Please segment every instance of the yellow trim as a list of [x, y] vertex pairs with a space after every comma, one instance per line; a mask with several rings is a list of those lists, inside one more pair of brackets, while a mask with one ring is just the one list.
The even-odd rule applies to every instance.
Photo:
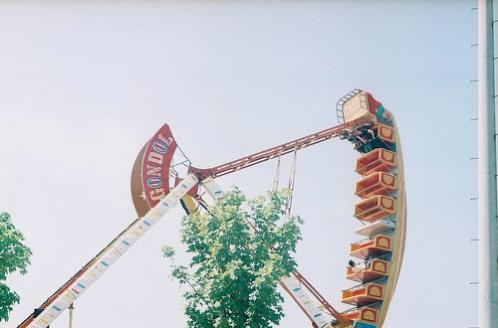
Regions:
[[369, 286], [368, 290], [367, 295], [370, 296], [381, 298], [382, 298], [382, 288], [376, 285], [371, 285], [373, 286]]
[[407, 218], [406, 205], [406, 199], [403, 161], [399, 132], [395, 124], [394, 124], [396, 139], [398, 170], [397, 179], [398, 195], [396, 205], [396, 228], [393, 236], [391, 240], [392, 246], [392, 252], [391, 263], [389, 266], [388, 279], [385, 286], [385, 295], [383, 305], [379, 311], [378, 315], [377, 326], [378, 328], [382, 327], [393, 296], [396, 288], [403, 260], [406, 235], [406, 222]]
[[395, 154], [392, 152], [384, 150], [382, 150], [381, 153], [382, 159], [383, 159], [391, 163], [394, 163]]
[[379, 261], [374, 261], [373, 266], [373, 270], [384, 273], [388, 272], [387, 271], [387, 264], [383, 262]]
[[394, 201], [391, 199], [386, 197], [382, 197], [381, 199], [381, 203], [382, 207], [389, 209], [392, 209]]
[[394, 138], [394, 130], [390, 127], [389, 127], [382, 125], [379, 124], [379, 136], [387, 141], [392, 141]]
[[189, 195], [185, 195], [181, 199], [189, 215], [195, 213], [197, 210], [197, 205], [194, 199], [194, 198]]
[[379, 247], [388, 248], [389, 248], [390, 244], [389, 246], [389, 239], [388, 239], [384, 237], [379, 237], [377, 240], [377, 244]]
[[395, 177], [388, 174], [383, 173], [382, 175], [382, 179], [383, 183], [389, 186], [393, 186], [394, 185]]
[[376, 313], [374, 310], [368, 309], [363, 309], [362, 312], [361, 319], [367, 321], [375, 322], [376, 320]]

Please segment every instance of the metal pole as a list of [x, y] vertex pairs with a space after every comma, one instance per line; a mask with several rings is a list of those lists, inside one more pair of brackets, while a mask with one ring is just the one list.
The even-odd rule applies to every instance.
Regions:
[[478, 168], [479, 207], [478, 211], [479, 223], [479, 328], [498, 328], [498, 256], [497, 247], [498, 231], [497, 216], [496, 153], [495, 103], [494, 96], [495, 92], [494, 59], [493, 12], [493, 0], [479, 0], [478, 5], [478, 127], [479, 153]]
[[69, 328], [72, 328], [73, 324], [73, 315], [74, 307], [73, 303], [71, 303], [68, 309], [69, 309]]

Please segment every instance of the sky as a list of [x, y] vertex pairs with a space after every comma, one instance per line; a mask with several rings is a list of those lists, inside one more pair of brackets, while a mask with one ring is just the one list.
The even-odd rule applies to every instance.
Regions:
[[[34, 253], [27, 276], [12, 275], [7, 281], [22, 298], [3, 327], [16, 327], [19, 323], [135, 218], [129, 187], [131, 167], [141, 147], [165, 121], [170, 125], [177, 141], [196, 167], [210, 167], [337, 124], [334, 103], [354, 87], [368, 90], [397, 116], [404, 153], [408, 207], [408, 230], [405, 259], [397, 289], [384, 328], [476, 327], [477, 323], [477, 271], [477, 229], [476, 178], [476, 121], [476, 67], [477, 17], [475, 1], [376, 1], [117, 1], [70, 2], [60, 1], [0, 2], [0, 210], [9, 212]], [[354, 182], [360, 178], [352, 171], [358, 155], [347, 142], [330, 141], [299, 152], [293, 210], [305, 220], [297, 256], [300, 271], [339, 309], [348, 308], [340, 304], [340, 291], [354, 285], [344, 278], [349, 243], [359, 239], [353, 232], [359, 225], [352, 219]], [[180, 249], [179, 224], [182, 213], [178, 208], [161, 221], [75, 303], [74, 327], [113, 327], [184, 327], [182, 289], [169, 277], [170, 269], [160, 250], [165, 243]], [[225, 190], [236, 184], [248, 195], [260, 195], [271, 187], [275, 165], [274, 161], [218, 179]], [[310, 324], [295, 304], [287, 301], [281, 327], [306, 327]], [[287, 180], [291, 158], [283, 159], [281, 181]], [[50, 326], [56, 328], [68, 326], [65, 314]]]

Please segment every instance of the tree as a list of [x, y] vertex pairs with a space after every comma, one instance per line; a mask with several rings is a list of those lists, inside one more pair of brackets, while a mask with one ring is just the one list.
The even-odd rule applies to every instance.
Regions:
[[182, 284], [188, 284], [190, 289], [184, 293], [189, 327], [199, 328], [228, 327], [266, 328], [278, 325], [284, 314], [282, 308], [283, 298], [278, 289], [279, 281], [293, 272], [297, 265], [293, 257], [296, 250], [296, 244], [300, 240], [299, 217], [295, 216], [285, 219], [285, 204], [288, 198], [288, 193], [269, 193], [268, 197], [261, 197], [248, 201], [238, 189], [234, 189], [206, 213], [183, 217], [181, 238], [192, 258], [188, 266], [176, 265], [173, 259], [174, 251], [171, 247], [163, 247], [163, 254], [172, 259], [172, 276]]
[[20, 299], [17, 293], [9, 288], [5, 282], [8, 275], [17, 271], [24, 275], [25, 274], [30, 263], [30, 258], [32, 254], [29, 248], [23, 243], [24, 237], [22, 233], [18, 230], [15, 227], [11, 221], [10, 215], [6, 213], [0, 213], [0, 321], [7, 321], [10, 311], [12, 311], [14, 304], [19, 303]]

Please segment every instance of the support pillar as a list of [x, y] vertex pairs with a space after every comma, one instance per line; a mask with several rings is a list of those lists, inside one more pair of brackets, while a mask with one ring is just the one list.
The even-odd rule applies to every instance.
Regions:
[[498, 233], [497, 200], [496, 140], [495, 111], [494, 39], [493, 26], [493, 0], [479, 0], [478, 5], [478, 120], [479, 124], [478, 140], [479, 144], [478, 181], [479, 196], [478, 201], [479, 247], [479, 328], [498, 328]]

